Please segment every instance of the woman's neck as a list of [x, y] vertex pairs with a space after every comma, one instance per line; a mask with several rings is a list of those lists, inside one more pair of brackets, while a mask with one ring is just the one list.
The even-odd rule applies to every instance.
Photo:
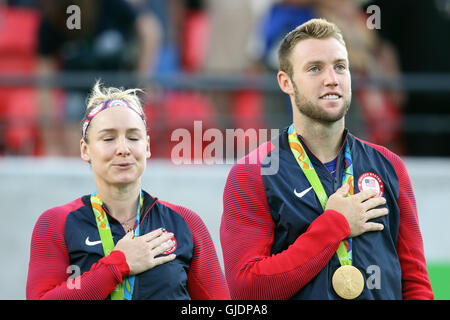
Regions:
[[336, 158], [340, 150], [342, 142], [342, 136], [344, 129], [344, 123], [343, 119], [333, 123], [325, 124], [313, 121], [310, 119], [305, 119], [297, 117], [294, 121], [294, 126], [297, 133], [301, 135], [308, 147], [321, 162], [324, 163], [331, 161]]
[[110, 215], [112, 216], [120, 222], [125, 221], [135, 216], [136, 216], [139, 198], [140, 190], [140, 184], [137, 183], [132, 185], [118, 186], [112, 185], [97, 185], [97, 191], [99, 196], [102, 201], [107, 207]]

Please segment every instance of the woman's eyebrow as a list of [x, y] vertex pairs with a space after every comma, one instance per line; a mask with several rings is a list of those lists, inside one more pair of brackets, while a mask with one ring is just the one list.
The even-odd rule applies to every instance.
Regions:
[[[99, 129], [98, 133], [109, 132], [114, 132], [119, 130], [115, 128], [105, 128], [100, 130]], [[139, 131], [142, 129], [135, 127], [137, 128], [130, 128], [126, 129], [127, 132], [134, 131]]]
[[126, 130], [127, 132], [132, 131], [139, 131], [142, 129], [138, 128], [130, 128]]
[[116, 129], [112, 128], [105, 128], [100, 130], [99, 129], [98, 133], [109, 132], [117, 131]]

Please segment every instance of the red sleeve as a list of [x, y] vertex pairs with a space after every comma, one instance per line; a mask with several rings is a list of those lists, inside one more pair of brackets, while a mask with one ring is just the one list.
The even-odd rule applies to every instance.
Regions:
[[422, 300], [434, 299], [434, 295], [431, 286], [427, 270], [426, 261], [424, 255], [423, 240], [421, 235], [415, 198], [407, 170], [401, 158], [387, 149], [376, 145], [371, 145], [386, 156], [388, 160], [392, 163], [396, 171], [399, 181], [399, 193], [398, 204], [400, 211], [400, 223], [397, 244], [397, 251], [401, 265], [402, 275], [402, 291], [404, 299], [413, 300]]
[[230, 298], [228, 287], [220, 265], [212, 239], [204, 223], [196, 213], [184, 207], [175, 205], [160, 200], [158, 201], [180, 214], [187, 223], [192, 234], [194, 243], [192, 260], [189, 268], [188, 277], [188, 289], [191, 299], [196, 300], [229, 300]]
[[233, 166], [228, 177], [223, 196], [224, 211], [222, 218], [220, 233], [225, 265], [225, 272], [232, 299], [287, 299], [291, 297], [312, 279], [328, 262], [336, 251], [340, 242], [350, 234], [350, 229], [344, 216], [336, 211], [328, 210], [321, 214], [297, 240], [283, 252], [271, 255], [275, 226], [267, 202], [259, 164], [238, 164]]
[[73, 273], [66, 271], [70, 264], [69, 256], [67, 250], [64, 233], [65, 221], [67, 214], [74, 209], [76, 204], [80, 204], [78, 200], [66, 206], [55, 208], [44, 212], [38, 220], [33, 231], [31, 243], [30, 258], [26, 291], [26, 299], [48, 299], [52, 300], [81, 299], [106, 299], [109, 294], [129, 271], [124, 254], [119, 251], [112, 251], [110, 255], [101, 259], [87, 272], [72, 280], [72, 284], [79, 284], [78, 288], [68, 285], [68, 279]]

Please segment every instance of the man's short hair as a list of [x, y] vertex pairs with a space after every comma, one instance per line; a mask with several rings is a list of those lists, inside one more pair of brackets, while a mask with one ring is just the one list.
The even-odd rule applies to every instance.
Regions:
[[278, 51], [279, 70], [286, 72], [287, 76], [293, 77], [293, 67], [290, 61], [290, 56], [292, 51], [296, 44], [303, 40], [312, 39], [326, 39], [331, 37], [337, 39], [345, 48], [345, 44], [342, 33], [338, 27], [335, 24], [321, 18], [319, 19], [312, 19], [300, 25], [286, 35], [283, 39]]

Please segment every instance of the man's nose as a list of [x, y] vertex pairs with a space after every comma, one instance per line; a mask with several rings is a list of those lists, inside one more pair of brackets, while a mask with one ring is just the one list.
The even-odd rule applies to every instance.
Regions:
[[329, 67], [326, 71], [325, 74], [324, 85], [327, 86], [337, 86], [338, 84], [336, 73], [333, 67]]

